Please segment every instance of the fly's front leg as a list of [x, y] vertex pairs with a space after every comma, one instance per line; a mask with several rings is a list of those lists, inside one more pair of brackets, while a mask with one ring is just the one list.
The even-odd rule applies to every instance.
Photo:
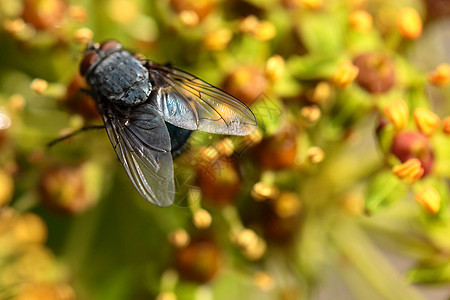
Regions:
[[58, 138], [51, 141], [52, 142], [47, 143], [47, 147], [50, 148], [56, 144], [63, 141], [68, 139], [82, 132], [95, 129], [102, 129], [106, 127], [103, 125], [92, 125], [90, 126], [85, 126], [68, 134], [62, 136]]

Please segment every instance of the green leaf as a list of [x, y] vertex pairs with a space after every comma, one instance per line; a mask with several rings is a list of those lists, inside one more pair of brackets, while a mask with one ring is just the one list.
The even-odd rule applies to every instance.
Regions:
[[299, 29], [301, 33], [301, 38], [306, 47], [309, 52], [322, 55], [330, 55], [342, 52], [345, 44], [344, 39], [346, 23], [346, 16], [337, 12], [333, 12], [333, 14], [325, 13], [321, 14], [317, 13], [311, 14], [307, 14], [303, 16], [299, 25]]

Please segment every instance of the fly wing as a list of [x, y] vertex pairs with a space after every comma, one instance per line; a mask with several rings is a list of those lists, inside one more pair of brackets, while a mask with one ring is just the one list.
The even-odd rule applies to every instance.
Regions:
[[149, 77], [153, 86], [153, 90], [150, 96], [150, 103], [156, 107], [166, 121], [176, 126], [191, 130], [197, 129], [203, 131], [220, 134], [239, 135], [248, 135], [255, 131], [257, 127], [257, 123], [255, 117], [249, 107], [234, 97], [218, 88], [213, 86], [190, 74], [174, 68], [163, 66], [149, 61], [145, 64], [149, 70]]
[[101, 110], [107, 133], [118, 157], [131, 181], [140, 194], [148, 201], [158, 206], [165, 207], [173, 204], [175, 191], [174, 186], [173, 164], [170, 149], [170, 139], [168, 131], [164, 122], [160, 115], [154, 108], [149, 105], [142, 105], [130, 108], [130, 111], [125, 112], [113, 106], [99, 104], [99, 110]]

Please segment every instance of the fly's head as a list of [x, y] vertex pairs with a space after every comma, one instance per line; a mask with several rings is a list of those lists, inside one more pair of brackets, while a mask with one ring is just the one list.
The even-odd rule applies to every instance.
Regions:
[[83, 59], [80, 64], [80, 74], [86, 78], [89, 74], [102, 59], [106, 57], [112, 53], [117, 51], [122, 50], [122, 45], [118, 41], [114, 40], [108, 40], [100, 44], [92, 42], [89, 43], [85, 51], [84, 50], [84, 55]]

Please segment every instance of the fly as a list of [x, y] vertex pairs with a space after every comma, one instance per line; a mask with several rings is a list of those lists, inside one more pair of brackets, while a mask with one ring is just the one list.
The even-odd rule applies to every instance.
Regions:
[[89, 44], [84, 53], [84, 57], [80, 65], [80, 74], [85, 77], [102, 118], [109, 138], [117, 155], [133, 185], [146, 200], [153, 204], [163, 207], [173, 204], [175, 192], [173, 165], [173, 157], [180, 153], [182, 147], [189, 138], [191, 131], [198, 130], [217, 134], [236, 135], [244, 136], [253, 133], [258, 126], [254, 115], [247, 105], [225, 92], [184, 71], [147, 60], [140, 60], [123, 48], [119, 41], [109, 40], [100, 44], [94, 43]]

